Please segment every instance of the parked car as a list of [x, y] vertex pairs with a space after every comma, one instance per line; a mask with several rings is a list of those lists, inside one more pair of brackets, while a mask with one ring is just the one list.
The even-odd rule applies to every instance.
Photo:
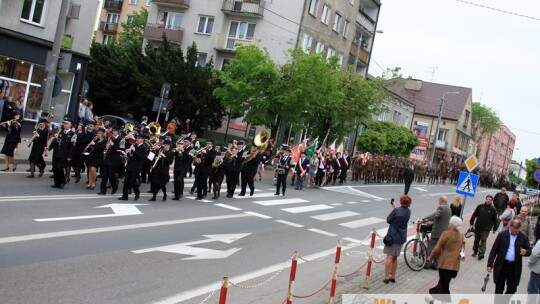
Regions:
[[536, 195], [540, 192], [537, 189], [527, 188], [525, 194], [528, 195]]
[[523, 185], [517, 185], [515, 188], [514, 192], [521, 193], [525, 193], [525, 189], [524, 189]]
[[140, 128], [140, 123], [132, 119], [113, 115], [101, 115], [103, 116], [99, 116], [99, 119], [109, 120], [114, 126], [118, 126], [121, 127], [127, 123], [131, 124], [135, 130]]

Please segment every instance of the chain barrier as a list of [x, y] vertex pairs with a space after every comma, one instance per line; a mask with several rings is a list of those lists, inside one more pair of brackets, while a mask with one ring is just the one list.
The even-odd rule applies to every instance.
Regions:
[[263, 282], [255, 285], [249, 286], [243, 286], [230, 281], [229, 282], [231, 285], [241, 289], [253, 289], [259, 287], [268, 283], [277, 277], [285, 268], [282, 268], [275, 273], [269, 278]]
[[315, 262], [318, 261], [326, 259], [326, 258], [331, 255], [327, 255], [327, 256], [320, 257], [316, 259], [312, 260], [308, 260], [300, 256], [298, 256], [298, 260], [299, 259], [307, 263]]
[[378, 264], [385, 262], [385, 261], [384, 257], [382, 260], [378, 261], [373, 258], [373, 255], [372, 257], [372, 262]]
[[361, 267], [359, 268], [353, 272], [349, 274], [343, 275], [336, 275], [341, 278], [342, 277], [349, 277], [355, 274], [361, 270], [367, 263], [367, 260], [363, 265], [359, 266]]
[[329, 280], [324, 286], [315, 292], [311, 294], [304, 296], [292, 295], [293, 298], [308, 298], [317, 294], [320, 292], [330, 284], [332, 280]]
[[208, 301], [219, 289], [215, 289], [217, 290], [212, 291], [207, 297], [200, 302], [200, 304], [202, 304]]

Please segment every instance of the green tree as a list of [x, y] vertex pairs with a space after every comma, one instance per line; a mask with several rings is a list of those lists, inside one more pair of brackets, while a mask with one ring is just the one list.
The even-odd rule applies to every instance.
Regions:
[[368, 128], [358, 139], [357, 145], [361, 150], [368, 151], [374, 154], [383, 154], [387, 149], [388, 144], [385, 133], [379, 132], [370, 128]]
[[[500, 121], [496, 113], [492, 107], [489, 107], [478, 102], [473, 102], [472, 105], [472, 136], [477, 142], [481, 142], [485, 134], [490, 134], [494, 132], [498, 129]], [[478, 158], [481, 154], [481, 148], [482, 147], [478, 146], [477, 153]]]
[[526, 174], [526, 178], [525, 180], [527, 188], [528, 187], [537, 189], [538, 183], [534, 178], [534, 172], [539, 168], [538, 166], [537, 159], [528, 159], [526, 161], [525, 159]]
[[[363, 139], [364, 135], [367, 131], [363, 133], [358, 140], [358, 144], [361, 149], [374, 153], [381, 153], [395, 156], [408, 157], [412, 149], [419, 144], [419, 141], [415, 134], [409, 129], [399, 126], [389, 122], [376, 122], [368, 125], [368, 130], [370, 130], [376, 134], [381, 134], [374, 137], [371, 133], [369, 136], [369, 140]], [[373, 143], [373, 138], [378, 138], [386, 140], [386, 145], [376, 144]], [[384, 149], [380, 150], [381, 146]]]

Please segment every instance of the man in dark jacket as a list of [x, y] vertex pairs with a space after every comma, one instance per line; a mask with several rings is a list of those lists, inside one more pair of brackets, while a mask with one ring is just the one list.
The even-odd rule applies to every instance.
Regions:
[[[444, 231], [448, 230], [449, 222], [451, 215], [451, 210], [448, 204], [448, 200], [446, 196], [441, 196], [438, 201], [438, 205], [437, 210], [423, 219], [424, 221], [426, 220], [433, 221], [433, 225], [431, 235], [431, 239], [428, 246], [427, 251], [428, 256], [429, 256], [437, 244], [439, 239], [441, 235]], [[430, 263], [426, 263], [425, 268], [437, 269], [438, 257]]]
[[184, 182], [184, 178], [189, 171], [192, 162], [192, 158], [189, 152], [193, 149], [191, 145], [191, 140], [188, 136], [188, 138], [178, 140], [177, 147], [175, 151], [174, 172], [174, 196], [173, 200], [179, 200], [183, 195], [184, 188], [185, 184]]
[[140, 192], [138, 184], [137, 179], [139, 175], [142, 170], [143, 162], [146, 158], [148, 154], [148, 148], [144, 145], [144, 140], [148, 138], [145, 134], [141, 133], [137, 135], [136, 143], [127, 149], [126, 148], [127, 157], [129, 157], [125, 168], [125, 173], [124, 180], [123, 193], [122, 197], [118, 198], [120, 200], [128, 200], [128, 193], [131, 188], [135, 196], [134, 200], [137, 201], [140, 196]]
[[[507, 207], [507, 204], [509, 200], [508, 194], [507, 196], [506, 192], [506, 188], [502, 187], [500, 192], [495, 195], [493, 201], [493, 205], [497, 211], [497, 215], [498, 213], [497, 219], [499, 218]], [[500, 220], [497, 220], [497, 226], [499, 226], [499, 224]]]
[[490, 252], [487, 265], [487, 272], [493, 272], [495, 286], [496, 284], [495, 294], [502, 294], [506, 284], [506, 294], [514, 294], [519, 284], [522, 270], [522, 256], [531, 256], [531, 247], [528, 239], [526, 235], [520, 231], [521, 223], [519, 220], [512, 220], [510, 224], [510, 229], [502, 231], [498, 235]]
[[480, 260], [484, 258], [484, 254], [486, 250], [486, 244], [490, 229], [495, 233], [497, 226], [497, 212], [492, 204], [494, 198], [490, 195], [487, 195], [486, 198], [485, 203], [477, 206], [471, 217], [470, 221], [470, 225], [474, 227], [475, 232], [475, 236], [473, 248], [473, 252], [472, 256], [475, 257], [478, 255], [478, 259]]
[[404, 176], [403, 174], [405, 186], [404, 193], [407, 196], [411, 185], [414, 180], [414, 176], [413, 165], [409, 165], [411, 166], [406, 166], [404, 172]]

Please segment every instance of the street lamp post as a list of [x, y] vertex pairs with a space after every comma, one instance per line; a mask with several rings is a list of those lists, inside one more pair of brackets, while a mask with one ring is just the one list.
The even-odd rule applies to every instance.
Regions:
[[430, 166], [434, 165], [433, 164], [434, 157], [435, 151], [436, 141], [439, 131], [442, 114], [443, 109], [445, 101], [445, 95], [448, 94], [459, 94], [459, 92], [455, 91], [457, 92], [444, 92], [441, 101], [437, 124], [436, 131], [433, 137], [431, 154], [430, 157]]

